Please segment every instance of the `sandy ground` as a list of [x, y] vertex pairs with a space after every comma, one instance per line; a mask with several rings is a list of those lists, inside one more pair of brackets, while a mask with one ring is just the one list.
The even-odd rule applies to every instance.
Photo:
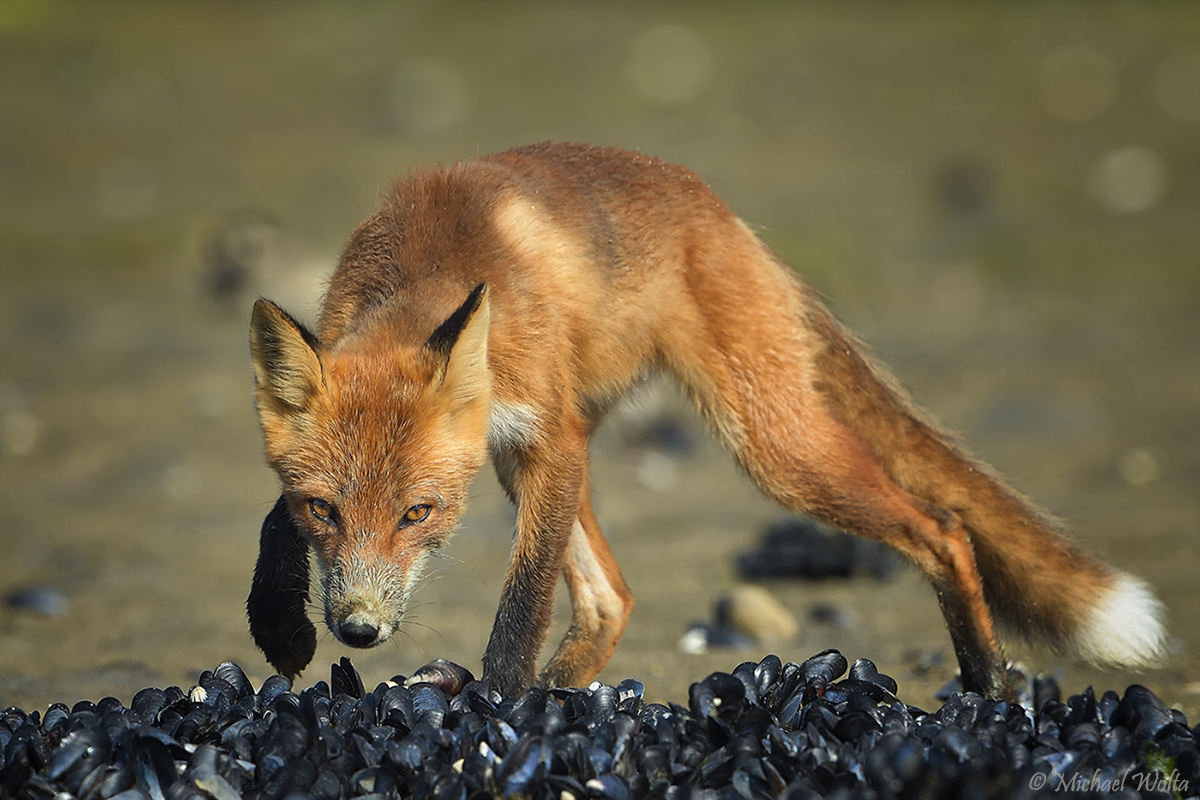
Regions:
[[[252, 295], [266, 293], [311, 320], [321, 275], [386, 178], [414, 162], [444, 160], [548, 137], [635, 146], [693, 166], [866, 337], [921, 401], [1023, 490], [1069, 520], [1086, 546], [1153, 584], [1169, 610], [1173, 650], [1167, 667], [1142, 674], [1091, 671], [1013, 642], [1012, 655], [1062, 677], [1067, 692], [1145, 683], [1195, 719], [1200, 707], [1200, 605], [1194, 579], [1200, 563], [1200, 294], [1196, 266], [1200, 182], [1187, 82], [1200, 31], [1194, 7], [1164, 3], [1158, 16], [1114, 4], [1087, 11], [1086, 25], [1064, 8], [1025, 13], [932, 6], [910, 14], [866, 4], [871, 13], [766, 4], [732, 23], [713, 11], [646, 16], [628, 7], [595, 17], [576, 5], [525, 17], [412, 4], [372, 5], [353, 17], [328, 4], [297, 4], [289, 17], [253, 3], [215, 13], [149, 4], [113, 4], [117, 12], [17, 3], [0, 6], [0, 279], [0, 595], [43, 589], [35, 608], [0, 602], [0, 707], [115, 696], [127, 701], [143, 685], [191, 685], [199, 671], [232, 658], [259, 682], [270, 672], [247, 635], [243, 607], [262, 519], [278, 492], [260, 453], [245, 335]], [[782, 513], [760, 497], [671, 396], [613, 420], [594, 443], [594, 496], [599, 516], [639, 605], [603, 680], [639, 677], [651, 699], [683, 701], [689, 683], [766, 651], [681, 654], [677, 639], [739, 581], [733, 559]], [[875, 660], [908, 702], [928, 707], [955, 665], [931, 590], [909, 569], [892, 580], [766, 584], [803, 625], [797, 641], [771, 649], [796, 661], [828, 647]], [[369, 685], [442, 656], [478, 670], [506, 564], [513, 516], [490, 475], [479, 478], [470, 513], [402, 634], [378, 650], [349, 652], [326, 634], [304, 684], [327, 677], [327, 663], [349, 654]], [[212, 244], [230, 227], [266, 237], [251, 285], [220, 302], [211, 294]], [[630, 444], [646, 413], [663, 414], [697, 430], [697, 449], [673, 460]], [[677, 85], [658, 86], [645, 56], [665, 47], [690, 69]], [[842, 625], [812, 619], [819, 604], [844, 610]], [[1093, 93], [1057, 96], [1080, 73]], [[454, 30], [435, 47], [428, 32]]]

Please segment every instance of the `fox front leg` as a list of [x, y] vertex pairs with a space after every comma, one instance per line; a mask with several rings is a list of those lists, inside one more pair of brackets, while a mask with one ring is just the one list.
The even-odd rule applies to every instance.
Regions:
[[492, 632], [482, 661], [484, 680], [505, 696], [513, 696], [534, 685], [538, 658], [550, 625], [557, 582], [562, 573], [565, 555], [576, 519], [582, 483], [586, 472], [586, 437], [580, 433], [564, 437], [545, 437], [539, 443], [516, 455], [512, 473], [501, 478], [518, 505], [516, 532], [505, 581]]

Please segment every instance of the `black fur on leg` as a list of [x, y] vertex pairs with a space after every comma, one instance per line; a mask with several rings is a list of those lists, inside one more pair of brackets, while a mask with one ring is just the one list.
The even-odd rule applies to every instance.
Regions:
[[260, 537], [260, 549], [247, 602], [247, 610], [251, 635], [270, 663], [279, 673], [293, 680], [310, 662], [316, 650], [316, 629], [305, 612], [309, 596], [309, 545], [294, 521], [282, 495], [263, 521]]

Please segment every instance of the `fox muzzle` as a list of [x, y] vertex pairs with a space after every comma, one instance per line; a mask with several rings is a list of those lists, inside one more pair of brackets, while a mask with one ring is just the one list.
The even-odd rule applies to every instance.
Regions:
[[337, 639], [349, 646], [359, 648], [374, 647], [388, 640], [398, 628], [407, 608], [413, 575], [411, 570], [406, 574], [388, 562], [377, 563], [351, 559], [334, 565], [323, 577], [326, 623]]

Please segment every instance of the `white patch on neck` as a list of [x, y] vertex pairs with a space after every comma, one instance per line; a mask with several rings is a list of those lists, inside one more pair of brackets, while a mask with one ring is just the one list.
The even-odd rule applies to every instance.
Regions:
[[489, 445], [494, 452], [526, 447], [534, 443], [539, 435], [537, 414], [531, 406], [525, 404], [494, 402], [491, 407], [489, 417], [488, 440]]

